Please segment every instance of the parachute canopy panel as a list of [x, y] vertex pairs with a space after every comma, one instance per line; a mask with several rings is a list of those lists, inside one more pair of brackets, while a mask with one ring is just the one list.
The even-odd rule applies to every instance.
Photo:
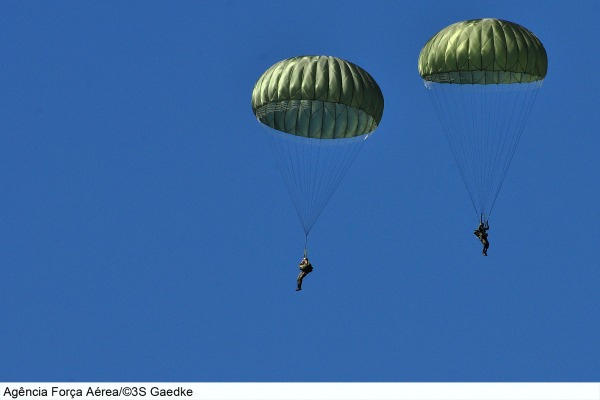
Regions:
[[498, 19], [487, 18], [462, 21], [446, 27], [432, 37], [425, 45], [421, 51], [418, 64], [419, 73], [424, 80], [439, 83], [470, 84], [498, 84], [525, 83], [543, 80], [547, 73], [548, 61], [546, 51], [539, 39], [529, 30], [518, 24]]
[[257, 80], [252, 95], [252, 109], [259, 121], [272, 128], [293, 135], [318, 139], [331, 139], [350, 138], [369, 133], [376, 129], [380, 122], [383, 114], [384, 102], [381, 90], [373, 78], [366, 71], [352, 63], [335, 57], [325, 56], [300, 56], [281, 61], [272, 66]]

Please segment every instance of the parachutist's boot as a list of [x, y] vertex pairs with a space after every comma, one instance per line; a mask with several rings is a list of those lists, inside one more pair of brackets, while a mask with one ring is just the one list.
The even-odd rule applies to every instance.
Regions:
[[296, 290], [296, 291], [300, 291], [301, 290], [301, 286], [299, 283]]

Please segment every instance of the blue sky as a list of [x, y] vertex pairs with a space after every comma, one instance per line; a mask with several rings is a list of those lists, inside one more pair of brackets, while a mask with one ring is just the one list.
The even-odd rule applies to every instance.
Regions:
[[[527, 2], [259, 1], [91, 2], [3, 1], [0, 16], [0, 172], [0, 355], [0, 381], [600, 381], [600, 251], [595, 228], [600, 225], [598, 177], [600, 86], [592, 68], [600, 63], [598, 2]], [[534, 106], [491, 217], [489, 258], [481, 257], [481, 245], [471, 232], [478, 223], [417, 69], [418, 51], [433, 34], [453, 22], [482, 17], [502, 18], [525, 26], [537, 35], [548, 50], [549, 72]], [[305, 54], [333, 55], [359, 64], [377, 80], [386, 99], [382, 124], [366, 144], [309, 236], [314, 273], [306, 278], [302, 293], [293, 291], [305, 236], [279, 174], [269, 145], [250, 109], [253, 84], [268, 67], [282, 59]]]

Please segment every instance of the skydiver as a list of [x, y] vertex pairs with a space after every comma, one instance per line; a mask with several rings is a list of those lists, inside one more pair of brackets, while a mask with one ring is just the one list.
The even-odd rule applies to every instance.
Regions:
[[302, 290], [301, 288], [303, 279], [311, 272], [313, 271], [313, 268], [307, 257], [305, 255], [301, 261], [299, 265], [300, 273], [298, 276], [297, 281], [297, 287], [296, 291], [298, 291]]
[[489, 223], [486, 221], [485, 223], [482, 221], [474, 232], [474, 233], [479, 239], [483, 245], [483, 255], [487, 257], [487, 251], [489, 247], [489, 242], [487, 238], [488, 237], [487, 230], [489, 230]]

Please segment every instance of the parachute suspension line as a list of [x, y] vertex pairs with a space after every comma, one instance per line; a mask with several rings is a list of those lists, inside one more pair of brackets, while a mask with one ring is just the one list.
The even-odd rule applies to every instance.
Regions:
[[477, 133], [481, 143], [479, 169], [480, 167], [478, 184], [479, 192], [479, 210], [482, 215], [482, 222], [485, 222], [486, 206], [486, 201], [490, 188], [493, 184], [495, 170], [492, 166], [499, 155], [497, 144], [501, 130], [498, 129], [498, 114], [493, 111], [501, 109], [502, 106], [498, 104], [497, 99], [490, 95], [490, 90], [489, 85], [471, 85], [474, 93], [470, 95], [482, 105], [478, 111], [481, 118], [473, 118], [473, 120], [478, 122]]
[[482, 122], [489, 127], [487, 136], [489, 161], [487, 159], [485, 174], [482, 174], [484, 180], [481, 185], [482, 193], [480, 200], [481, 211], [489, 216], [493, 204], [500, 188], [500, 177], [502, 173], [500, 166], [508, 160], [508, 155], [514, 141], [513, 138], [515, 133], [513, 127], [513, 120], [518, 102], [512, 101], [510, 92], [512, 91], [511, 85], [485, 85], [480, 87], [481, 93], [480, 97], [482, 102], [490, 106], [483, 115]]
[[351, 138], [327, 140], [320, 140], [321, 147], [326, 147], [327, 153], [325, 158], [326, 160], [321, 169], [321, 174], [316, 180], [318, 187], [316, 192], [320, 194], [318, 199], [315, 199], [314, 210], [312, 217], [313, 221], [316, 221], [330, 200], [343, 179], [347, 173], [352, 163], [361, 149], [364, 143], [364, 136]]
[[489, 223], [489, 218], [490, 218], [489, 214], [487, 214], [481, 213], [479, 218], [479, 222], [488, 225]]
[[474, 95], [485, 107], [481, 114], [482, 118], [480, 118], [482, 139], [485, 143], [485, 153], [487, 158], [481, 166], [482, 167], [481, 176], [482, 180], [480, 184], [481, 191], [480, 200], [480, 211], [482, 215], [480, 222], [485, 222], [485, 218], [487, 199], [489, 196], [489, 192], [494, 185], [495, 166], [502, 152], [498, 143], [502, 141], [502, 137], [504, 129], [498, 126], [499, 121], [498, 112], [502, 107], [498, 98], [491, 95], [491, 89], [497, 88], [497, 85], [488, 88], [489, 85], [480, 85], [475, 89], [480, 89]]
[[489, 165], [490, 171], [487, 178], [486, 195], [482, 200], [482, 209], [487, 210], [489, 215], [498, 195], [501, 185], [501, 177], [505, 168], [508, 168], [509, 160], [508, 155], [513, 147], [516, 146], [514, 139], [516, 133], [514, 127], [514, 115], [520, 111], [516, 108], [519, 103], [514, 97], [514, 91], [516, 84], [498, 85], [495, 94], [488, 89], [485, 101], [489, 103], [493, 103], [494, 111], [494, 120], [489, 122], [494, 129], [493, 136], [496, 140], [492, 147], [495, 151]]
[[[471, 144], [466, 153], [471, 155], [471, 161], [466, 161], [478, 167], [472, 172], [473, 186], [476, 190], [476, 198], [479, 199], [482, 197], [482, 184], [484, 180], [483, 173], [476, 173], [478, 168], [483, 169], [485, 162], [485, 156], [484, 158], [486, 144], [484, 138], [485, 134], [484, 125], [481, 120], [471, 118], [467, 115], [463, 113], [465, 121], [465, 132], [470, 133], [467, 137], [467, 145]], [[481, 112], [484, 116], [486, 112], [486, 103], [478, 100], [473, 94], [477, 89], [474, 85], [465, 85], [465, 90], [469, 95], [460, 97], [463, 103], [462, 109], [466, 109], [481, 110], [477, 112]], [[476, 212], [481, 210], [475, 209]], [[466, 103], [469, 99], [469, 104]]]
[[[368, 134], [355, 137], [331, 139], [308, 138], [280, 132], [270, 128], [265, 128], [276, 156], [278, 166], [288, 192], [300, 221], [307, 236], [349, 169], [350, 166], [362, 147]], [[356, 116], [348, 116], [348, 126], [353, 121], [359, 120]], [[299, 112], [310, 112], [310, 110], [299, 107]]]
[[[486, 123], [481, 119], [473, 118], [467, 113], [459, 111], [458, 115], [462, 115], [464, 120], [464, 128], [466, 144], [464, 148], [466, 149], [466, 165], [471, 165], [475, 167], [470, 170], [471, 178], [471, 184], [475, 195], [475, 199], [481, 199], [484, 194], [484, 190], [487, 142], [486, 137], [489, 133], [486, 128]], [[476, 94], [478, 89], [476, 85], [463, 85], [467, 95], [458, 97], [462, 102], [462, 106], [461, 110], [466, 110], [470, 109], [475, 110], [483, 115], [487, 115], [487, 105], [485, 101], [481, 101]], [[481, 213], [481, 206], [474, 211]], [[466, 104], [468, 99], [470, 104]], [[470, 145], [470, 149], [466, 147]]]
[[307, 245], [308, 238], [308, 234], [306, 234], [305, 237], [304, 251], [303, 256], [305, 258], [307, 258], [308, 254]]
[[[493, 197], [489, 212], [490, 215], [508, 171], [509, 166], [514, 156], [518, 144], [522, 136], [527, 121], [543, 82], [543, 80], [524, 84], [511, 85], [516, 86], [515, 90], [519, 90], [523, 95], [523, 99], [514, 103], [524, 104], [520, 111], [520, 115], [518, 115], [514, 128], [515, 132], [513, 144], [510, 147], [508, 158], [503, 167], [500, 178], [500, 182]], [[522, 88], [518, 86], [523, 86]]]
[[[444, 85], [442, 84], [425, 81], [425, 85], [427, 88], [436, 113], [442, 125], [442, 130], [453, 155], [467, 191], [476, 215], [478, 214], [478, 209], [476, 205], [475, 198], [471, 190], [470, 177], [466, 170], [466, 163], [462, 161], [465, 157], [464, 150], [460, 151], [462, 147], [455, 137], [460, 135], [453, 135], [452, 132], [457, 132], [460, 128], [461, 119], [456, 117], [456, 106], [455, 102], [449, 101], [449, 95], [445, 94]], [[445, 104], [454, 109], [448, 111], [443, 111]], [[456, 118], [450, 118], [453, 114]], [[448, 86], [457, 86], [450, 84]]]
[[501, 125], [502, 121], [498, 116], [503, 107], [498, 97], [493, 96], [491, 92], [499, 87], [498, 85], [474, 85], [476, 92], [472, 95], [485, 106], [479, 119], [481, 126], [481, 136], [482, 140], [485, 144], [484, 152], [486, 159], [481, 163], [480, 202], [480, 211], [482, 215], [486, 214], [487, 208], [487, 201], [490, 191], [494, 187], [496, 167], [497, 162], [503, 152], [499, 143], [503, 141], [503, 136], [506, 131]]
[[292, 160], [297, 156], [293, 154], [289, 143], [282, 137], [284, 134], [270, 128], [265, 128], [268, 135], [274, 151], [281, 176], [284, 181], [285, 186], [292, 200], [293, 205], [298, 215], [301, 215], [301, 203], [293, 189], [299, 185], [298, 178], [292, 162], [286, 162], [286, 160]]
[[[316, 156], [307, 161], [315, 164], [315, 174], [312, 181], [315, 189], [314, 191], [315, 195], [308, 203], [312, 205], [308, 219], [312, 221], [311, 226], [315, 223], [333, 195], [349, 169], [352, 162], [360, 150], [364, 141], [363, 136], [355, 137], [335, 139], [325, 139], [311, 140], [311, 144], [315, 145], [318, 150]], [[346, 125], [351, 126], [353, 119], [358, 120], [358, 115], [351, 115], [351, 113], [346, 113]], [[341, 113], [336, 113], [334, 108], [330, 109], [325, 108], [326, 111], [335, 114], [336, 119], [340, 118]]]
[[364, 138], [359, 137], [357, 138], [341, 139], [349, 142], [345, 144], [333, 144], [336, 146], [344, 146], [344, 151], [336, 151], [337, 158], [330, 162], [333, 173], [334, 180], [330, 184], [328, 188], [325, 188], [325, 195], [321, 200], [321, 202], [316, 209], [322, 210], [328, 202], [343, 179], [357, 155], [360, 151], [364, 143]]
[[[310, 167], [314, 167], [314, 172], [310, 174], [312, 177], [309, 181], [311, 182], [310, 189], [310, 196], [307, 190], [306, 196], [309, 196], [309, 200], [305, 202], [308, 205], [312, 203], [313, 207], [311, 207], [309, 220], [315, 221], [312, 223], [314, 224], [317, 218], [312, 216], [315, 212], [315, 203], [319, 193], [319, 189], [317, 184], [319, 175], [319, 167], [321, 166], [322, 158], [322, 147], [321, 143], [317, 143], [317, 147], [316, 158], [314, 161], [310, 160], [306, 160], [310, 165]], [[312, 224], [308, 231], [305, 230], [306, 236], [307, 237], [309, 232], [312, 228]], [[305, 245], [305, 253], [306, 251], [306, 243]], [[319, 142], [322, 140], [318, 140]]]
[[440, 120], [445, 135], [478, 218], [488, 219], [495, 203], [520, 139], [524, 130], [524, 126], [542, 81], [530, 83], [516, 84], [465, 85], [425, 82], [437, 115]]

